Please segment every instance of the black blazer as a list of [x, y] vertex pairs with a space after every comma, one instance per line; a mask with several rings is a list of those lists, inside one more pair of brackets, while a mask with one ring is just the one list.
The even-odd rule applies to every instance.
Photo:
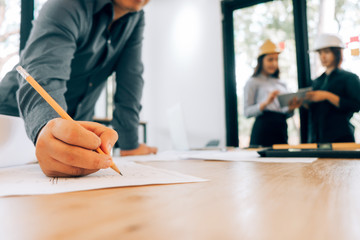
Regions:
[[316, 143], [345, 142], [354, 142], [354, 126], [349, 122], [354, 112], [358, 112], [360, 109], [360, 81], [358, 76], [350, 72], [340, 69], [336, 69], [329, 75], [327, 83], [323, 86], [326, 77], [325, 73], [313, 81], [313, 90], [323, 90], [328, 91], [337, 95], [340, 97], [339, 107], [335, 106], [328, 101], [324, 101], [310, 104], [309, 106], [310, 114], [309, 141]]

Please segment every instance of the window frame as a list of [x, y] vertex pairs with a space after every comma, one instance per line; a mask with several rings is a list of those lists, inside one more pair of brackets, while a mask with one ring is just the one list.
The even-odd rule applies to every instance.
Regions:
[[34, 18], [34, 0], [21, 0], [21, 11], [20, 30], [20, 42], [19, 51], [21, 52], [25, 45], [28, 38], [29, 37], [32, 26], [32, 21]]

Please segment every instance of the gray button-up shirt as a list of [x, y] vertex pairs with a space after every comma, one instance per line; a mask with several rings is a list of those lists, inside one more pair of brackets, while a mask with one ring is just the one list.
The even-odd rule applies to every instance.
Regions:
[[[141, 52], [144, 26], [144, 15], [143, 11], [127, 14], [109, 26], [113, 18], [113, 5], [111, 0], [49, 0], [43, 7], [38, 17], [34, 22], [33, 27], [25, 48], [22, 52], [20, 58], [20, 63], [75, 120], [92, 120], [95, 104], [107, 79], [114, 71], [116, 75], [116, 91], [114, 99], [115, 107], [112, 124], [119, 135], [118, 143], [122, 149], [132, 149], [138, 147], [138, 131], [140, 104], [143, 86]], [[35, 142], [39, 130], [50, 120], [59, 116], [26, 81], [21, 78], [14, 68], [0, 83], [0, 113], [15, 116], [20, 116], [24, 119], [27, 133], [31, 140]]]
[[[287, 89], [286, 84], [279, 79], [278, 78], [268, 77], [260, 73], [257, 77], [251, 77], [247, 82], [244, 88], [244, 115], [248, 118], [252, 117], [256, 117], [262, 114], [262, 112], [260, 109], [260, 105], [268, 99], [270, 93], [276, 90], [279, 90], [280, 94], [288, 93]], [[266, 106], [264, 110], [273, 111], [287, 114], [288, 107], [281, 107], [279, 102], [276, 97], [273, 102]]]

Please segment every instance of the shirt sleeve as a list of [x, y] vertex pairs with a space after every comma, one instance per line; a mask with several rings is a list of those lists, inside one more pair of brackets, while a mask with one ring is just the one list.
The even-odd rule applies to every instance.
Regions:
[[352, 74], [347, 80], [346, 78], [345, 90], [345, 94], [342, 96], [340, 96], [339, 106], [339, 110], [347, 112], [358, 112], [360, 109], [360, 81], [358, 76], [354, 74]]
[[[43, 7], [38, 18], [34, 22], [32, 30], [26, 45], [20, 57], [20, 63], [49, 94], [66, 110], [67, 108], [64, 94], [66, 91], [66, 85], [65, 81], [69, 79], [70, 75], [70, 66], [76, 47], [76, 40], [79, 33], [78, 26], [78, 15], [74, 13], [77, 7], [72, 5], [77, 1], [68, 1], [48, 1]], [[18, 74], [17, 79], [19, 82], [19, 88], [17, 92], [17, 98], [20, 115], [24, 120], [27, 134], [31, 140], [35, 143], [39, 130], [50, 120], [59, 116], [31, 86], [23, 79]]]
[[260, 103], [256, 103], [257, 86], [256, 85], [253, 81], [249, 80], [246, 84], [244, 88], [244, 114], [247, 118], [260, 116], [259, 115], [263, 112], [260, 109]]
[[290, 111], [288, 110], [288, 106], [285, 112], [284, 110], [284, 112], [286, 116], [286, 118], [289, 118], [294, 116], [294, 110]]
[[114, 97], [114, 102], [115, 108], [113, 114], [113, 118], [112, 125], [119, 135], [118, 143], [120, 148], [124, 150], [134, 149], [138, 147], [138, 138], [139, 116], [141, 108], [141, 100], [144, 82], [142, 77], [143, 69], [143, 64], [141, 59], [144, 25], [144, 15], [141, 13], [140, 19], [133, 31], [124, 48], [116, 66], [116, 91]]

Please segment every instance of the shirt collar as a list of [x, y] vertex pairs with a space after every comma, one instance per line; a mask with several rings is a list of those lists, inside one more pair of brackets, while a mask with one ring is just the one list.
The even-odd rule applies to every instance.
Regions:
[[340, 70], [339, 68], [335, 68], [331, 73], [330, 75], [338, 73]]
[[95, 1], [94, 8], [94, 13], [96, 13], [100, 11], [107, 5], [111, 5], [111, 9], [112, 7], [112, 0], [97, 0], [99, 1]]
[[[109, 13], [113, 14], [113, 1], [111, 0], [97, 0], [99, 1], [95, 1], [94, 9], [94, 13], [98, 13], [99, 12], [106, 8]], [[137, 13], [138, 12], [132, 12], [128, 13], [119, 19], [123, 19], [121, 20], [124, 21], [128, 20], [129, 17]]]
[[333, 75], [338, 73], [340, 70], [339, 68], [335, 68], [329, 75], [327, 75], [325, 71], [321, 76], [322, 77], [327, 76], [329, 77]]

